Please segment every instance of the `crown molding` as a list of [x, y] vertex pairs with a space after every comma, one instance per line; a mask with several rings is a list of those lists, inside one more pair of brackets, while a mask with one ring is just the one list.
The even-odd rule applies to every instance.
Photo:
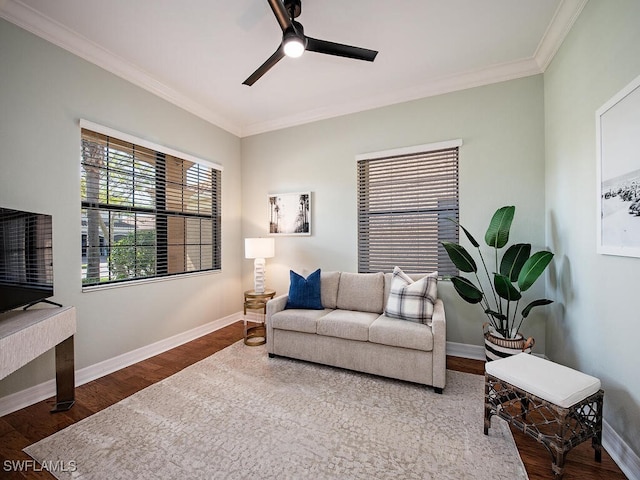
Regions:
[[145, 71], [16, 0], [0, 0], [0, 17], [96, 65], [199, 117], [206, 121], [239, 137], [244, 137], [396, 104], [466, 89], [543, 73], [550, 63], [588, 0], [562, 0], [533, 56], [529, 58], [455, 75], [426, 80], [420, 87], [398, 90], [335, 106], [319, 108], [298, 114], [267, 121], [243, 125], [238, 124], [204, 107], [200, 103], [157, 80]]
[[535, 59], [542, 72], [546, 71], [549, 65], [586, 4], [589, 0], [562, 0], [556, 11], [552, 20], [549, 25], [534, 54]]
[[103, 48], [57, 22], [17, 0], [1, 0], [0, 5], [0, 17], [98, 66], [197, 116], [210, 123], [238, 136], [241, 130], [239, 126], [208, 109], [203, 108], [201, 104], [159, 81], [143, 70], [111, 52]]
[[472, 72], [429, 80], [423, 86], [393, 92], [364, 101], [323, 108], [267, 122], [256, 123], [244, 126], [241, 132], [241, 137], [249, 136], [339, 116], [443, 94], [543, 73], [549, 65], [586, 4], [589, 0], [561, 0], [559, 5], [533, 56], [527, 59], [493, 66]]
[[431, 79], [419, 87], [397, 90], [368, 98], [364, 100], [345, 103], [338, 105], [311, 110], [306, 112], [265, 122], [261, 122], [247, 125], [242, 128], [241, 137], [244, 137], [327, 119], [416, 100], [467, 89], [530, 76], [543, 73], [534, 58], [521, 60], [497, 65], [486, 68], [455, 75]]

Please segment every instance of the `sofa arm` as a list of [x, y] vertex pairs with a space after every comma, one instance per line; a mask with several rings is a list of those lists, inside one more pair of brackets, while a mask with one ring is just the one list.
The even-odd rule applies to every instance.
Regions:
[[267, 307], [266, 312], [267, 320], [274, 314], [280, 311], [284, 310], [288, 300], [288, 295], [284, 294], [271, 299], [267, 303]]
[[272, 343], [273, 339], [272, 331], [273, 333], [271, 318], [274, 314], [284, 310], [288, 299], [288, 295], [284, 294], [276, 297], [268, 301], [266, 305], [266, 316], [265, 320], [266, 326], [266, 331], [267, 349], [268, 353], [273, 353], [273, 347]]
[[439, 388], [444, 388], [446, 383], [446, 319], [444, 305], [441, 299], [437, 299], [434, 308], [432, 319], [433, 347], [433, 386]]

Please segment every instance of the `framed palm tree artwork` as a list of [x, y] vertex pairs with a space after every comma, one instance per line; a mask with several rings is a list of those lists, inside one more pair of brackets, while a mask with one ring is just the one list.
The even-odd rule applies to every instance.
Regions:
[[269, 234], [276, 235], [307, 236], [311, 235], [311, 192], [297, 192], [295, 193], [269, 194], [268, 198], [269, 208]]

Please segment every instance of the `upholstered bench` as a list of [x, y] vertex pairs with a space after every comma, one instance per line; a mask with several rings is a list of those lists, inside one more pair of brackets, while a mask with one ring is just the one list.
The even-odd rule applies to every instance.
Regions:
[[492, 415], [498, 416], [544, 445], [552, 456], [552, 469], [557, 479], [563, 478], [565, 457], [572, 448], [591, 438], [596, 461], [601, 461], [602, 415], [604, 393], [599, 379], [541, 358], [525, 353], [521, 353], [514, 356], [485, 363], [485, 400], [484, 433], [488, 434]]

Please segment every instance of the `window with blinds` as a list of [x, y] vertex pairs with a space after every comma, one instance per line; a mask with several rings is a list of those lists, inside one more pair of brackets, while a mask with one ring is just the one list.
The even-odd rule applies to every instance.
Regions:
[[90, 286], [221, 269], [221, 169], [189, 156], [104, 128], [81, 128], [81, 179], [83, 286]]
[[358, 272], [391, 272], [396, 265], [408, 273], [422, 273], [438, 271], [440, 277], [454, 275], [458, 273], [441, 244], [442, 240], [458, 243], [458, 225], [450, 220], [458, 221], [458, 161], [459, 147], [463, 142], [455, 141], [357, 156], [358, 180]]

